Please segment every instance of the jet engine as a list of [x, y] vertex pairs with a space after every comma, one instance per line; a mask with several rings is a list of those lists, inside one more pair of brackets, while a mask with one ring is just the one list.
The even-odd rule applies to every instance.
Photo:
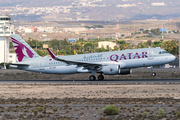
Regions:
[[102, 71], [105, 75], [115, 75], [120, 74], [120, 65], [109, 65], [107, 66], [103, 66]]
[[131, 74], [132, 73], [132, 69], [121, 69], [120, 74], [120, 75], [124, 75]]
[[120, 65], [110, 65], [106, 66], [103, 66], [103, 68], [101, 70], [102, 73], [103, 71], [104, 75], [118, 75], [116, 74], [122, 75], [131, 74], [132, 73], [132, 69], [122, 69], [121, 70]]

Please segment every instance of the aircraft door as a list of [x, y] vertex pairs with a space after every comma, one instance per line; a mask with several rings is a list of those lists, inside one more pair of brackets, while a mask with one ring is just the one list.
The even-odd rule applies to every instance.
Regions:
[[44, 60], [40, 61], [39, 62], [39, 70], [44, 70]]
[[152, 60], [153, 58], [153, 50], [149, 50], [148, 59], [148, 60]]

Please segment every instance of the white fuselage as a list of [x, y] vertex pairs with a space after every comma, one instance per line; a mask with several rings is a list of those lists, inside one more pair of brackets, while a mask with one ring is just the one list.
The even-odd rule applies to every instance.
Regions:
[[[87, 54], [76, 55], [66, 56], [61, 56], [60, 58], [73, 61], [91, 63], [99, 63], [103, 65], [108, 65], [115, 64], [120, 65], [120, 69], [131, 68], [144, 67], [156, 65], [160, 65], [165, 64], [171, 62], [175, 59], [175, 56], [166, 52], [161, 52], [166, 50], [158, 48], [145, 48], [141, 49], [136, 49], [126, 50], [116, 51], [106, 52]], [[68, 64], [58, 61], [54, 60], [51, 58], [46, 58], [40, 57], [42, 58], [34, 58], [29, 61], [24, 61], [20, 63], [23, 64], [28, 64], [31, 66], [11, 66], [18, 69], [20, 69], [30, 71], [45, 73], [62, 74], [84, 73], [88, 72], [92, 72], [92, 71], [88, 69], [84, 69], [84, 67], [76, 65]]]

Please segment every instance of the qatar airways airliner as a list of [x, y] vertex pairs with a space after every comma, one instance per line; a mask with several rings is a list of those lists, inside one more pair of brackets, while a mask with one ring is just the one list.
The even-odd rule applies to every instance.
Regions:
[[97, 80], [93, 73], [99, 73], [98, 80], [104, 80], [104, 78], [103, 74], [106, 75], [122, 75], [131, 74], [132, 70], [132, 68], [142, 67], [146, 67], [151, 66], [152, 74], [152, 76], [156, 76], [156, 73], [154, 71], [152, 66], [165, 64], [171, 62], [175, 60], [175, 56], [160, 48], [147, 48], [137, 49], [125, 50], [106, 52], [94, 53], [75, 55], [64, 56], [58, 57], [53, 54], [48, 48], [48, 50], [51, 56], [50, 58], [44, 57], [39, 56], [19, 35], [11, 35], [11, 37], [17, 57], [19, 62], [9, 65], [13, 68], [29, 71], [39, 72], [42, 73], [61, 74], [65, 74], [86, 73], [91, 73], [89, 80]]

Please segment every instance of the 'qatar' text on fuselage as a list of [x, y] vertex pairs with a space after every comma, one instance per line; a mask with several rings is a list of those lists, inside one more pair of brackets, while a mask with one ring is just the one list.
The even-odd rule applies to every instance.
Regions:
[[142, 54], [141, 54], [137, 52], [135, 54], [131, 53], [127, 53], [127, 55], [123, 54], [122, 53], [119, 57], [117, 54], [114, 54], [110, 56], [110, 60], [113, 61], [118, 62], [118, 60], [124, 60], [130, 59], [134, 59], [138, 58], [136, 59], [143, 58], [148, 58], [148, 54], [147, 56], [148, 53], [146, 52], [142, 52]]

